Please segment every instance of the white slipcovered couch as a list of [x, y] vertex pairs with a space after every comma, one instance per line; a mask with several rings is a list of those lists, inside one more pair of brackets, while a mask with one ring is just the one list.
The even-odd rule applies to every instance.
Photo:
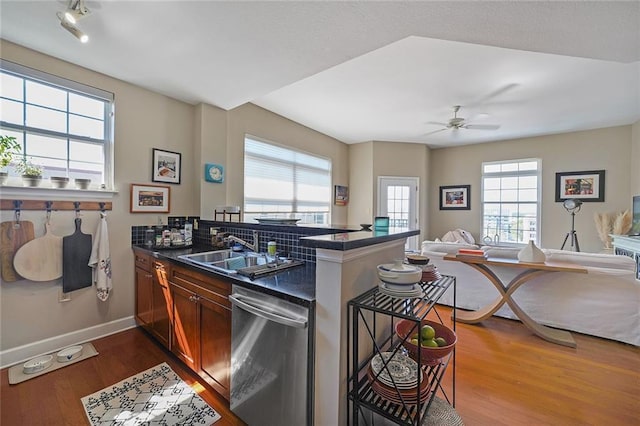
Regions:
[[[513, 293], [513, 298], [524, 311], [539, 323], [553, 327], [605, 338], [640, 346], [640, 281], [635, 279], [635, 262], [630, 258], [624, 256], [543, 249], [549, 261], [569, 263], [582, 266], [588, 270], [587, 274], [560, 272], [544, 274], [523, 285]], [[461, 262], [443, 260], [444, 254], [455, 254], [459, 248], [481, 248], [476, 245], [469, 244], [423, 241], [422, 254], [426, 255], [442, 274], [456, 276], [456, 304], [459, 308], [476, 310], [494, 301], [499, 295], [498, 291], [486, 277], [471, 267]], [[494, 247], [481, 247], [491, 257], [503, 257], [517, 259], [518, 248]], [[506, 283], [523, 269], [491, 266], [492, 270]], [[505, 303], [495, 314], [502, 317], [518, 319]], [[440, 303], [453, 306], [453, 289], [451, 288], [443, 296]]]

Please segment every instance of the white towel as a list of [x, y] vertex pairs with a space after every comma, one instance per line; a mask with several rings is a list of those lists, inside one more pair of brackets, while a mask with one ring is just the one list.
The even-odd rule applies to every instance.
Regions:
[[105, 213], [101, 213], [101, 218], [94, 237], [92, 251], [88, 264], [93, 270], [93, 282], [96, 286], [97, 296], [101, 301], [106, 301], [112, 288], [111, 271], [111, 264], [109, 244], [108, 230]]

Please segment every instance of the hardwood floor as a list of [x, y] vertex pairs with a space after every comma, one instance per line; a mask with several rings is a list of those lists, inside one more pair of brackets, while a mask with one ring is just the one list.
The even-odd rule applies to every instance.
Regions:
[[[479, 325], [457, 324], [458, 335], [456, 381], [456, 408], [467, 426], [502, 425], [605, 425], [609, 426], [636, 425], [640, 416], [640, 348], [574, 333], [578, 346], [574, 349], [549, 343], [533, 335], [520, 322], [492, 317]], [[4, 426], [25, 425], [86, 425], [87, 421], [80, 402], [80, 398], [165, 361], [189, 384], [201, 383], [196, 387], [202, 397], [224, 417], [215, 426], [242, 424], [228, 409], [220, 397], [171, 355], [138, 328], [93, 341], [99, 355], [16, 385], [8, 385], [7, 369], [0, 372], [0, 424]], [[450, 309], [439, 307], [439, 312], [445, 320], [449, 317]], [[450, 376], [445, 381], [445, 388], [451, 393]]]
[[[616, 426], [637, 425], [640, 418], [640, 348], [630, 345], [575, 333], [571, 333], [577, 342], [577, 348], [570, 348], [548, 342], [534, 335], [519, 321], [493, 317], [480, 324], [456, 324], [458, 339], [456, 355], [456, 409], [467, 425], [477, 426], [522, 425], [603, 425]], [[448, 321], [451, 309], [439, 307], [441, 317]], [[451, 393], [450, 376], [444, 386]]]
[[222, 415], [222, 419], [216, 422], [216, 426], [244, 425], [243, 423], [229, 411], [228, 403], [186, 367], [174, 356], [159, 345], [144, 332], [136, 328], [97, 340], [92, 342], [99, 355], [15, 385], [9, 385], [7, 369], [0, 371], [0, 426], [37, 426], [41, 425], [54, 426], [86, 426], [88, 422], [81, 403], [79, 399], [163, 362], [167, 362], [176, 373], [187, 383], [193, 386], [203, 399]]

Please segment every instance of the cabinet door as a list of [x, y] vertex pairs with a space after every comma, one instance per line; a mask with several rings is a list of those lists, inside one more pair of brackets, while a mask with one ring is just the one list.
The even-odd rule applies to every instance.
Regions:
[[170, 348], [170, 329], [171, 322], [170, 320], [172, 307], [168, 276], [168, 266], [160, 262], [153, 262], [153, 268], [154, 272], [152, 290], [152, 301], [153, 309], [151, 329], [152, 334], [167, 348]]
[[200, 349], [199, 345], [198, 326], [198, 298], [195, 293], [175, 284], [171, 283], [170, 286], [173, 303], [173, 331], [171, 335], [171, 350], [175, 354], [193, 370], [198, 372], [198, 354]]
[[152, 322], [152, 274], [147, 271], [147, 270], [137, 267], [135, 269], [135, 297], [136, 309], [135, 314], [138, 324], [146, 328], [149, 328]]
[[222, 395], [229, 401], [231, 350], [231, 310], [205, 297], [201, 296], [199, 300], [200, 308], [200, 374]]

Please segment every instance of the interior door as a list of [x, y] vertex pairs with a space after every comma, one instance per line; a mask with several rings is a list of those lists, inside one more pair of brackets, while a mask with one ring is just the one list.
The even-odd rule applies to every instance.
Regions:
[[[398, 177], [380, 176], [378, 179], [378, 216], [389, 216], [389, 228], [402, 228], [419, 229], [418, 214], [418, 189], [419, 177]], [[405, 246], [405, 250], [418, 250], [418, 236], [408, 238]]]

